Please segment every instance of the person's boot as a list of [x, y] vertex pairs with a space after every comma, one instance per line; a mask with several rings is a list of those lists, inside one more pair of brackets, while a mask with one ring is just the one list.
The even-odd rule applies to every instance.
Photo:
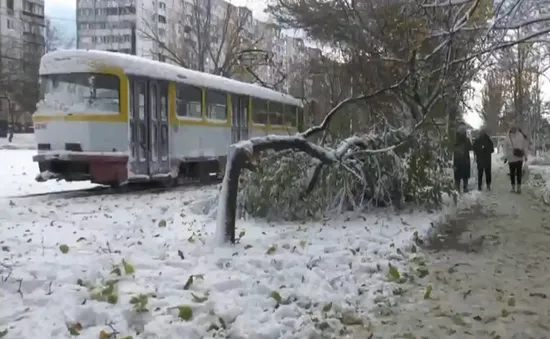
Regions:
[[516, 193], [521, 194], [522, 188], [521, 190], [521, 185], [517, 185], [517, 188]]
[[468, 192], [468, 180], [464, 180], [463, 185], [463, 192], [466, 193]]
[[491, 191], [491, 185], [489, 184], [487, 184], [487, 188], [486, 186], [487, 191]]
[[512, 186], [511, 192], [514, 193], [516, 192], [516, 187], [514, 183]]
[[460, 182], [459, 180], [455, 180], [455, 188], [459, 193], [460, 191]]

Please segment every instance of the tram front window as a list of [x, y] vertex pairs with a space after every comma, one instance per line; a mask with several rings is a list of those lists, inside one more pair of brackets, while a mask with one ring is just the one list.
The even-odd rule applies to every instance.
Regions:
[[120, 79], [116, 76], [112, 75], [85, 73], [72, 73], [70, 74], [58, 74], [44, 75], [40, 77], [40, 100], [37, 106], [37, 113], [48, 113], [57, 114], [61, 113], [74, 114], [118, 114], [120, 111]]

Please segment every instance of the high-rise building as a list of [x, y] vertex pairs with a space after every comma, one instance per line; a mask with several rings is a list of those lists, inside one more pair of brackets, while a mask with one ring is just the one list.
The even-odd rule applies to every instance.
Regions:
[[164, 60], [160, 45], [167, 42], [167, 7], [173, 8], [177, 1], [171, 0], [77, 0], [77, 49], [93, 49], [113, 51], [125, 53], [133, 53], [148, 58]]
[[[257, 49], [272, 53], [271, 64], [255, 68], [258, 76], [268, 84], [277, 83], [282, 73], [293, 71], [296, 67], [308, 54], [303, 40], [285, 36], [276, 24], [261, 22], [254, 19], [251, 9], [235, 6], [224, 0], [77, 0], [77, 48], [106, 50], [127, 53], [135, 53], [140, 56], [177, 64], [202, 71], [227, 76], [233, 76], [244, 81], [256, 81], [255, 77], [243, 75], [243, 69], [238, 67], [236, 59], [240, 51]], [[277, 89], [288, 90], [288, 85], [280, 83]]]
[[45, 42], [44, 30], [45, 26], [44, 7], [44, 0], [1, 0], [0, 15], [0, 60], [4, 66], [12, 62], [17, 62], [21, 63], [24, 60], [28, 62], [32, 62], [40, 59], [44, 52]]
[[[45, 32], [44, 0], [0, 0], [0, 97], [0, 130], [6, 124], [5, 120], [28, 120], [35, 104], [30, 101], [29, 95], [38, 96], [36, 90], [36, 83], [38, 79], [38, 66], [45, 49]], [[8, 111], [14, 114], [8, 118]], [[8, 102], [8, 98], [12, 105], [8, 108]]]

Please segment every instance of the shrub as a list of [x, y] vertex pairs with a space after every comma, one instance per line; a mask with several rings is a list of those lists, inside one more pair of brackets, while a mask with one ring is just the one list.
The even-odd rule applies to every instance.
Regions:
[[[452, 193], [452, 181], [446, 169], [448, 165], [443, 159], [447, 158], [441, 144], [425, 136], [418, 136], [413, 140], [408, 140], [404, 146], [391, 151], [372, 154], [356, 149], [347, 154], [341, 163], [331, 166], [324, 166], [317, 183], [309, 194], [304, 194], [312, 173], [319, 162], [305, 154], [291, 151], [277, 153], [267, 152], [261, 155], [259, 164], [254, 172], [246, 171], [241, 177], [239, 199], [240, 210], [256, 217], [262, 217], [274, 220], [296, 220], [319, 219], [328, 212], [360, 209], [377, 206], [393, 206], [401, 209], [405, 204], [428, 205], [433, 208], [441, 206], [443, 193]], [[380, 149], [396, 143], [407, 136], [401, 131], [395, 131], [391, 133], [362, 135], [362, 139], [368, 144], [367, 149]]]

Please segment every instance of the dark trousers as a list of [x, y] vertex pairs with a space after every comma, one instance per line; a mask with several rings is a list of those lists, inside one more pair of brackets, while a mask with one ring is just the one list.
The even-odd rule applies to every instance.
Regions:
[[477, 175], [478, 188], [482, 188], [482, 183], [483, 177], [485, 174], [485, 178], [486, 186], [489, 187], [491, 186], [492, 178], [491, 168], [491, 164], [484, 164], [482, 165], [478, 165], [477, 169], [478, 177]]
[[516, 162], [509, 162], [510, 178], [512, 186], [513, 185], [521, 185], [522, 183], [522, 175], [523, 161], [518, 161]]
[[463, 190], [466, 191], [468, 187], [469, 171], [468, 167], [462, 166], [457, 167], [459, 168], [455, 168], [454, 173], [455, 185], [457, 190], [460, 190], [460, 185], [462, 181]]

